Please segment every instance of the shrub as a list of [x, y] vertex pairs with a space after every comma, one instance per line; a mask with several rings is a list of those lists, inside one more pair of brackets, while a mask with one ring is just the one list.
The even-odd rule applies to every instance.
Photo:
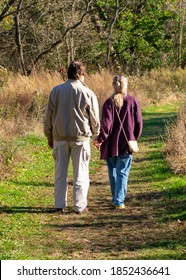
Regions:
[[166, 159], [172, 170], [175, 174], [186, 174], [186, 103], [185, 103], [179, 113], [178, 113], [176, 121], [172, 124], [168, 126], [167, 125], [166, 134], [166, 140], [165, 145]]
[[62, 82], [61, 75], [57, 72], [51, 73], [43, 71], [38, 72], [40, 73], [34, 73], [30, 76], [23, 76], [19, 74], [15, 74], [11, 73], [9, 74], [7, 84], [3, 88], [0, 94], [0, 118], [8, 119], [12, 118], [16, 118], [23, 114], [29, 116], [35, 117], [38, 119], [42, 118], [45, 108], [48, 97], [52, 87]]

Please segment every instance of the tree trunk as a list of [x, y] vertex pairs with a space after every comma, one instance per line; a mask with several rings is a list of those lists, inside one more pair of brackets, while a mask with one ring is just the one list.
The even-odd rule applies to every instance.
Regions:
[[107, 42], [107, 50], [106, 61], [105, 65], [106, 63], [106, 67], [107, 69], [109, 68], [110, 60], [111, 44], [111, 39], [114, 25], [116, 21], [119, 10], [119, 0], [116, 0], [116, 6], [114, 15], [110, 25], [108, 37]]
[[18, 49], [20, 61], [22, 73], [24, 75], [26, 75], [26, 72], [24, 60], [23, 49], [21, 39], [20, 22], [20, 9], [22, 8], [22, 4], [23, 0], [20, 0], [18, 4], [16, 13], [15, 18], [15, 38]]
[[179, 0], [179, 33], [178, 50], [178, 68], [181, 68], [182, 66], [182, 50], [183, 34], [183, 29], [185, 18], [185, 6], [186, 4], [184, 0]]

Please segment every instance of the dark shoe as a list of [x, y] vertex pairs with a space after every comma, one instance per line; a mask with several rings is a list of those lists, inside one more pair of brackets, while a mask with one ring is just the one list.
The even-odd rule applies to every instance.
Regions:
[[80, 214], [87, 213], [88, 212], [88, 208], [84, 208], [83, 210], [79, 211], [75, 211], [76, 214]]
[[65, 213], [65, 209], [61, 208], [55, 208], [55, 212], [59, 214], [64, 214]]

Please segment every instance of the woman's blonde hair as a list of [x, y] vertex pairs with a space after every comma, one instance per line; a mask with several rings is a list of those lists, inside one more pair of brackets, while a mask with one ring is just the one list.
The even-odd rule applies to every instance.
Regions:
[[112, 84], [114, 88], [114, 92], [113, 97], [115, 103], [117, 107], [121, 108], [123, 105], [124, 95], [125, 97], [127, 93], [128, 83], [128, 79], [122, 75], [118, 75], [113, 78], [113, 82]]

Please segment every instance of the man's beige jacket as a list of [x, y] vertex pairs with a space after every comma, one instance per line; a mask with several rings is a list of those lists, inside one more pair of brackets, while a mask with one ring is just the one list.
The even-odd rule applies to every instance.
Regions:
[[49, 97], [48, 103], [45, 114], [44, 121], [44, 132], [49, 141], [51, 140], [64, 141], [83, 141], [88, 140], [91, 136], [96, 137], [99, 133], [100, 126], [99, 115], [99, 110], [98, 103], [95, 93], [85, 86], [78, 80], [71, 80], [69, 79], [63, 84], [57, 86], [53, 88], [51, 93]]

